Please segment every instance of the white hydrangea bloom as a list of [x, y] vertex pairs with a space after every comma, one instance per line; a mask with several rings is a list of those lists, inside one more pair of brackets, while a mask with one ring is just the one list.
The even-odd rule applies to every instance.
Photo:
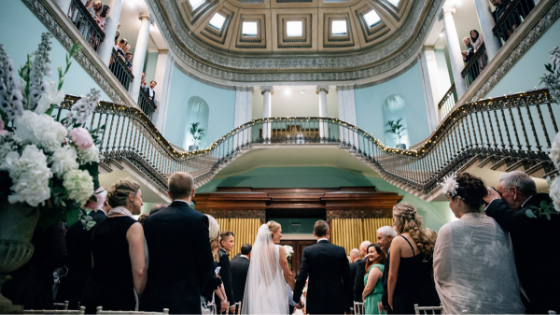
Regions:
[[78, 160], [80, 164], [81, 165], [85, 165], [85, 164], [94, 162], [95, 163], [100, 163], [99, 150], [95, 145], [92, 145], [91, 147], [85, 150], [77, 150]]
[[47, 158], [42, 151], [38, 149], [35, 145], [27, 145], [21, 155], [16, 152], [11, 152], [6, 155], [5, 159], [0, 168], [8, 172], [13, 182], [11, 189], [13, 193], [8, 197], [9, 203], [25, 202], [34, 207], [49, 199], [51, 195], [49, 184], [49, 179], [53, 176], [47, 165]]
[[67, 145], [61, 147], [54, 151], [52, 156], [49, 157], [49, 162], [53, 163], [51, 166], [51, 172], [56, 175], [61, 176], [67, 172], [74, 169], [78, 169], [79, 165], [77, 161], [77, 153], [74, 147]]
[[560, 212], [560, 181], [560, 177], [556, 177], [554, 181], [550, 184], [549, 191], [549, 195], [551, 198], [553, 202], [554, 207], [557, 212]]
[[49, 152], [52, 152], [59, 148], [64, 141], [66, 141], [67, 133], [67, 129], [61, 124], [57, 122], [50, 116], [43, 114], [39, 115], [31, 111], [25, 111], [20, 117], [15, 118], [15, 124], [16, 128], [15, 135], [17, 137], [24, 143], [29, 143], [34, 144]]
[[90, 174], [86, 171], [82, 170], [71, 170], [64, 174], [63, 181], [63, 185], [67, 190], [69, 194], [68, 198], [75, 200], [78, 204], [83, 205], [87, 202], [90, 197], [94, 194], [94, 188], [93, 179]]
[[50, 108], [51, 104], [54, 104], [59, 107], [64, 100], [65, 98], [65, 92], [62, 90], [59, 91], [57, 87], [55, 82], [50, 82], [50, 84], [46, 84], [44, 93], [38, 102], [34, 112], [38, 114], [43, 114]]

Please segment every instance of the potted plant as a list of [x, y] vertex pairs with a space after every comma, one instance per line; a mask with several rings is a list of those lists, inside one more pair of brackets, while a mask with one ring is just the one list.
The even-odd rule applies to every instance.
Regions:
[[204, 134], [205, 129], [198, 127], [200, 126], [200, 122], [193, 122], [190, 127], [189, 132], [192, 136], [193, 140], [193, 145], [188, 146], [188, 151], [193, 151], [198, 150], [198, 144]]
[[406, 149], [406, 144], [402, 143], [400, 143], [400, 141], [403, 136], [406, 129], [401, 123], [402, 119], [402, 118], [399, 119], [395, 121], [393, 120], [389, 120], [384, 126], [389, 128], [384, 132], [387, 133], [394, 134], [395, 136], [396, 144], [397, 142], [396, 147], [399, 149]]

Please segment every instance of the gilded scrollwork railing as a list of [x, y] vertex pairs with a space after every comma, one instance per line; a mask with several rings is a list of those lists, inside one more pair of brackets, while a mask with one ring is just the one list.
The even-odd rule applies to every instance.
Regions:
[[[541, 168], [547, 173], [554, 169], [548, 157], [548, 150], [558, 129], [556, 119], [560, 114], [560, 110], [557, 105], [552, 106], [547, 89], [479, 101], [463, 105], [448, 115], [425, 144], [417, 150], [402, 150], [388, 147], [360, 128], [334, 118], [305, 117], [257, 119], [240, 126], [217, 140], [206, 149], [190, 152], [176, 150], [159, 132], [143, 112], [131, 107], [104, 102], [100, 102], [86, 127], [94, 129], [106, 125], [99, 135], [102, 140], [100, 148], [103, 162], [126, 160], [134, 165], [161, 187], [166, 189], [166, 178], [175, 171], [191, 172], [199, 185], [211, 179], [221, 165], [255, 144], [287, 144], [291, 145], [318, 144], [335, 144], [361, 157], [386, 179], [400, 182], [421, 192], [427, 193], [433, 190], [442, 177], [461, 168], [474, 157], [491, 160], [508, 166], [521, 165], [527, 170]], [[56, 115], [65, 115], [64, 110], [79, 98], [70, 96]]]

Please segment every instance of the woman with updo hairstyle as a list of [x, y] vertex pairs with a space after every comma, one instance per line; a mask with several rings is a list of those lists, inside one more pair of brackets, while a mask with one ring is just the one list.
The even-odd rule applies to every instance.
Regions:
[[394, 314], [415, 314], [414, 305], [425, 306], [439, 306], [440, 304], [433, 279], [432, 255], [437, 234], [429, 229], [424, 229], [422, 218], [417, 212], [416, 208], [410, 204], [404, 202], [394, 206], [393, 211], [394, 227], [397, 232], [398, 236], [394, 238], [391, 244], [391, 255], [389, 264], [387, 290], [388, 303]]
[[218, 266], [219, 258], [218, 252], [220, 247], [219, 240], [220, 240], [219, 233], [219, 225], [215, 219], [215, 218], [210, 215], [205, 215], [208, 217], [209, 227], [209, 238], [212, 254], [214, 259], [213, 264], [212, 273], [204, 288], [201, 293], [203, 300], [208, 309], [212, 314], [214, 309], [219, 313], [224, 312], [228, 307], [228, 303], [223, 283], [219, 274], [215, 272]]
[[139, 184], [130, 179], [123, 179], [114, 184], [108, 191], [107, 198], [109, 204], [112, 208], [105, 219], [97, 224], [91, 239], [91, 246], [93, 262], [93, 269], [81, 299], [81, 304], [86, 306], [86, 312], [95, 314], [97, 306], [102, 306], [103, 310], [120, 311], [138, 311], [137, 297], [143, 293], [147, 276], [147, 267], [146, 263], [144, 233], [142, 225], [132, 216], [140, 214], [142, 205], [142, 195]]
[[434, 252], [434, 276], [437, 291], [446, 314], [460, 313], [465, 311], [469, 314], [503, 314], [508, 313], [515, 314], [524, 313], [525, 309], [520, 297], [520, 288], [514, 260], [514, 256], [509, 236], [492, 218], [481, 212], [484, 198], [487, 194], [487, 190], [482, 180], [467, 173], [447, 176], [443, 185], [443, 192], [448, 198], [450, 207], [457, 220], [446, 224], [440, 229]]

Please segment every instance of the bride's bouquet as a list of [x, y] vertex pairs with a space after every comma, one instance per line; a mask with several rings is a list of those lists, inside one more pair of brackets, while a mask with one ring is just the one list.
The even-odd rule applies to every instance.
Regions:
[[291, 259], [293, 255], [293, 247], [289, 245], [285, 245], [283, 246], [284, 248], [286, 253], [286, 257], [290, 268], [290, 270], [292, 266], [291, 262]]

